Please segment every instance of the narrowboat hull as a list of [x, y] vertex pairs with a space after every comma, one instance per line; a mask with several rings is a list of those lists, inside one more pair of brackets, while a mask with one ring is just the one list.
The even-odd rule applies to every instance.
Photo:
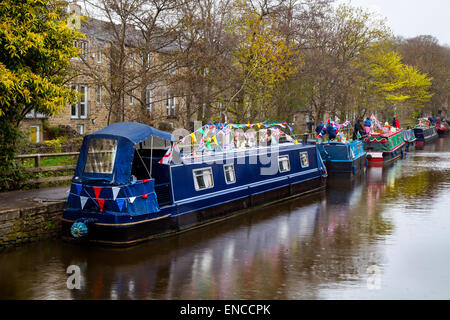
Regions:
[[390, 152], [367, 152], [368, 165], [373, 166], [387, 166], [393, 164], [396, 160], [404, 158], [403, 157], [403, 146], [400, 147]]
[[[94, 222], [89, 224], [89, 232], [85, 238], [74, 238], [71, 234], [71, 227], [75, 221], [66, 217], [62, 217], [62, 238], [66, 241], [79, 243], [94, 244], [125, 247], [153, 239], [161, 238], [204, 226], [246, 213], [250, 209], [270, 205], [277, 202], [283, 201], [311, 193], [320, 191], [325, 189], [326, 182], [326, 178], [322, 177], [316, 177], [308, 180], [290, 184], [264, 192], [254, 194], [250, 194], [238, 199], [222, 203], [216, 201], [217, 204], [206, 208], [178, 215], [172, 214], [168, 214], [152, 218], [144, 219], [140, 221], [117, 223], [104, 223]], [[173, 212], [172, 208], [162, 208], [162, 211]]]
[[367, 162], [366, 155], [364, 155], [356, 159], [347, 161], [338, 161], [340, 160], [334, 161], [330, 160], [325, 162], [327, 170], [329, 176], [338, 177], [353, 177], [358, 175], [365, 171], [366, 166]]

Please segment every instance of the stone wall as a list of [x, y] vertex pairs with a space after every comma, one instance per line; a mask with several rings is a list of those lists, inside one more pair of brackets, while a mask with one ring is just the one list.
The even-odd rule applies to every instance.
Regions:
[[42, 239], [53, 238], [60, 236], [61, 228], [61, 222], [60, 217], [64, 207], [64, 202], [60, 202], [40, 205], [39, 207], [33, 207], [5, 210], [0, 212], [0, 249], [13, 246], [17, 246], [25, 243], [34, 242]]

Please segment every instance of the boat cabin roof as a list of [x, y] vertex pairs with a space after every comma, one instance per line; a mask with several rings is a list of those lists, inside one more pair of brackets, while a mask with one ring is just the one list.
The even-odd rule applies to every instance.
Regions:
[[133, 122], [124, 122], [120, 123], [116, 123], [112, 124], [107, 127], [92, 134], [90, 136], [95, 138], [97, 136], [105, 137], [108, 136], [112, 138], [117, 137], [125, 138], [134, 144], [137, 144], [153, 136], [166, 140], [171, 141], [175, 141], [174, 137], [169, 133], [156, 129], [144, 124]]

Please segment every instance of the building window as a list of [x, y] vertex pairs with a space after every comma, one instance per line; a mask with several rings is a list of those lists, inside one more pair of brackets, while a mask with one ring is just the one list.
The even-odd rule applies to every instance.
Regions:
[[[76, 102], [72, 104], [71, 109], [71, 118], [78, 118], [78, 102], [77, 104]], [[78, 86], [76, 85], [72, 85], [71, 88], [72, 90], [76, 91], [78, 90]]]
[[214, 184], [212, 170], [211, 168], [207, 168], [205, 169], [193, 170], [193, 172], [195, 188], [197, 191], [212, 188], [214, 187]]
[[290, 167], [289, 156], [282, 156], [278, 157], [279, 170], [280, 172], [281, 173], [290, 171]]
[[133, 53], [129, 53], [129, 67], [132, 68], [133, 66], [133, 59], [134, 61], [133, 57]]
[[100, 50], [98, 50], [97, 53], [97, 64], [101, 64], [102, 54]]
[[86, 118], [87, 116], [87, 89], [86, 85], [80, 85], [80, 95], [81, 93], [80, 102], [80, 118]]
[[87, 86], [85, 85], [73, 85], [72, 84], [71, 89], [75, 91], [78, 91], [80, 95], [80, 100], [76, 103], [72, 104], [71, 109], [71, 118], [78, 118], [78, 117], [83, 119], [87, 118]]
[[101, 104], [101, 91], [102, 87], [103, 86], [99, 85], [97, 87], [97, 104]]
[[303, 168], [309, 167], [309, 163], [308, 154], [307, 152], [300, 152], [300, 156], [301, 166]]
[[84, 59], [86, 59], [87, 55], [87, 41], [80, 41], [79, 44], [80, 46], [79, 47], [81, 50], [80, 56]]
[[129, 105], [133, 105], [134, 100], [133, 102], [133, 100], [134, 96], [133, 98], [134, 90], [131, 90], [129, 97]]
[[85, 125], [82, 124], [78, 125], [78, 130], [80, 135], [83, 135], [84, 133], [84, 126]]
[[175, 101], [175, 96], [170, 94], [167, 94], [166, 106], [167, 110], [167, 115], [170, 116], [175, 116], [175, 106], [176, 108]]
[[147, 68], [151, 67], [151, 55], [149, 52], [147, 55]]
[[225, 179], [227, 184], [235, 183], [236, 181], [235, 173], [234, 169], [234, 165], [232, 164], [228, 164], [230, 165], [224, 165], [224, 169]]
[[147, 98], [147, 109], [150, 114], [152, 111], [152, 91], [151, 89], [147, 89], [146, 100]]

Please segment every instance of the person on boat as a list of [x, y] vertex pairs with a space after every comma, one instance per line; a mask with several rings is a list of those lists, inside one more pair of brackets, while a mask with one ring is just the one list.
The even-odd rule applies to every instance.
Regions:
[[371, 126], [372, 124], [369, 118], [368, 116], [364, 122], [364, 127], [366, 136], [367, 135], [369, 135]]
[[393, 118], [392, 127], [394, 127], [398, 129], [400, 129], [400, 126], [399, 121], [397, 117], [395, 117]]
[[317, 126], [315, 130], [318, 135], [321, 133], [324, 127], [324, 124], [322, 120]]
[[334, 126], [333, 122], [329, 120], [328, 123], [327, 127], [327, 131], [329, 138], [330, 141], [335, 140], [338, 132], [338, 130], [336, 126]]
[[353, 140], [355, 140], [359, 139], [359, 137], [367, 135], [364, 129], [362, 124], [362, 120], [360, 119], [359, 118], [356, 122], [354, 127]]

